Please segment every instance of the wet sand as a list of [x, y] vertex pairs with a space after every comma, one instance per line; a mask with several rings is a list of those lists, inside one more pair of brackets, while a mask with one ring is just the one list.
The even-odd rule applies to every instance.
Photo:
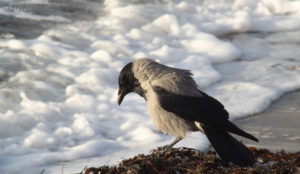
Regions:
[[235, 123], [244, 130], [252, 134], [258, 138], [260, 142], [258, 143], [254, 142], [250, 140], [243, 139], [242, 141], [249, 146], [253, 146], [259, 148], [267, 148], [272, 151], [279, 151], [283, 149], [288, 152], [293, 152], [300, 151], [300, 89], [298, 91], [286, 94], [276, 101], [266, 110], [263, 113], [245, 118], [241, 119], [235, 120]]

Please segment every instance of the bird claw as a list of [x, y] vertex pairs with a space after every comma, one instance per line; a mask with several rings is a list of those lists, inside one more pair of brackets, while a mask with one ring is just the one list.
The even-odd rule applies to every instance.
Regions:
[[168, 151], [172, 149], [173, 148], [168, 145], [164, 145], [166, 146], [158, 147], [158, 149], [156, 150], [163, 151]]
[[151, 150], [151, 153], [155, 153], [161, 155], [159, 156], [164, 156], [166, 159], [169, 155], [170, 157], [171, 150], [172, 152], [172, 147], [168, 146], [170, 145], [164, 145], [166, 146], [159, 147], [156, 149]]

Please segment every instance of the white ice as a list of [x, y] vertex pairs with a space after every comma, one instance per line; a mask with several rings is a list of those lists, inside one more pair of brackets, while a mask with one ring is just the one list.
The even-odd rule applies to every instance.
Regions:
[[[36, 39], [0, 39], [0, 173], [39, 173], [45, 169], [44, 173], [72, 173], [79, 172], [86, 166], [98, 166], [106, 164], [115, 164], [125, 158], [141, 153], [147, 153], [152, 149], [171, 142], [173, 137], [161, 134], [154, 126], [148, 114], [145, 102], [137, 94], [128, 94], [119, 108], [116, 101], [118, 72], [127, 63], [141, 57], [149, 57], [167, 65], [191, 70], [200, 88], [222, 102], [230, 114], [230, 119], [248, 116], [262, 111], [283, 94], [300, 88], [300, 53], [299, 49], [300, 37], [300, 1], [269, 0], [195, 1], [175, 1], [148, 3], [137, 3], [119, 0], [112, 1], [108, 0], [102, 5], [106, 13], [100, 15], [96, 21], [81, 21], [57, 26], [46, 31]], [[210, 146], [205, 136], [200, 133], [193, 133], [176, 145], [196, 148], [205, 151]]]

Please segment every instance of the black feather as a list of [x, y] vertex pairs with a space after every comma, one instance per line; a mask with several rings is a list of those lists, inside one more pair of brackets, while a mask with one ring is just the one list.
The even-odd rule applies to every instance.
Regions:
[[237, 165], [246, 167], [249, 166], [253, 166], [254, 162], [254, 157], [252, 153], [246, 146], [239, 142], [234, 138], [227, 132], [207, 126], [202, 126], [203, 129], [205, 133], [212, 145], [216, 151], [224, 161], [231, 162]]

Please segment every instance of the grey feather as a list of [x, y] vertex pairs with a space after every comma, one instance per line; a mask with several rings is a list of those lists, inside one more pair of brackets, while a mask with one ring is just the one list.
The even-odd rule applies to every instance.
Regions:
[[133, 64], [133, 69], [132, 69], [134, 73], [136, 78], [142, 83], [145, 82], [150, 83], [152, 87], [154, 86], [158, 86], [168, 90], [169, 91], [178, 94], [190, 96], [201, 96], [201, 93], [199, 93], [197, 84], [196, 83], [192, 77], [192, 73], [188, 70], [169, 67], [162, 64], [160, 64], [150, 59], [143, 58], [145, 59], [140, 59], [136, 60]]

